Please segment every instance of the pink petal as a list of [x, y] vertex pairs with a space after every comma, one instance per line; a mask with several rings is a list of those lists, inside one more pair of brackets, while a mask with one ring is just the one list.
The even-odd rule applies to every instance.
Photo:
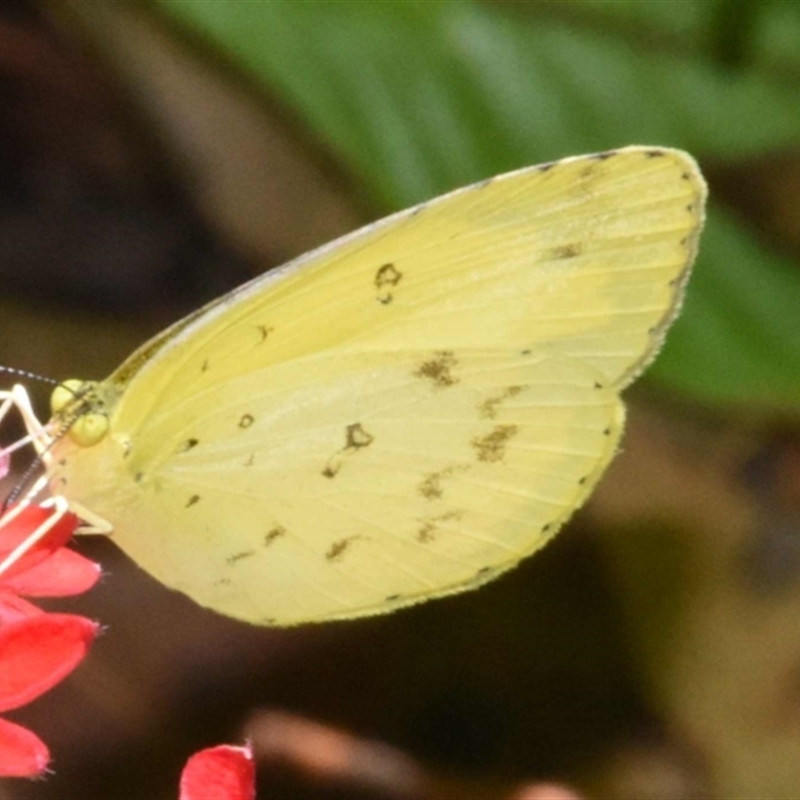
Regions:
[[255, 800], [255, 770], [251, 746], [239, 747], [222, 745], [197, 752], [188, 760], [181, 777], [180, 786], [180, 800]]
[[[2, 576], [4, 579], [22, 572], [43, 560], [67, 543], [78, 525], [78, 517], [69, 511], [56, 522], [51, 530]], [[34, 505], [28, 505], [18, 515], [0, 527], [0, 561], [4, 558], [56, 512], [53, 508], [44, 508]]]
[[0, 777], [34, 777], [41, 774], [46, 767], [50, 757], [48, 749], [40, 739], [27, 729], [7, 721], [0, 719]]
[[[36, 615], [44, 613], [41, 609], [17, 596], [15, 593], [0, 588], [0, 626]], [[2, 663], [2, 654], [0, 654], [0, 663]]]
[[82, 593], [91, 588], [97, 581], [102, 573], [100, 565], [67, 548], [61, 548], [39, 563], [33, 565], [20, 574], [13, 575], [2, 580], [2, 584], [5, 588], [26, 596], [40, 597], [68, 596]]
[[98, 631], [98, 626], [90, 620], [76, 615], [43, 613], [0, 626], [0, 711], [16, 708], [33, 700], [59, 682], [76, 667], [86, 654]]

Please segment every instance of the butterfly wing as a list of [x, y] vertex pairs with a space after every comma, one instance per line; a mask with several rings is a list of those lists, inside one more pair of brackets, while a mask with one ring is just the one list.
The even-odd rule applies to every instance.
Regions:
[[675, 151], [630, 147], [609, 154], [571, 159], [502, 176], [390, 217], [252, 282], [204, 309], [140, 349], [113, 375], [106, 387], [121, 395], [111, 413], [111, 434], [92, 449], [62, 442], [54, 478], [65, 492], [114, 524], [116, 541], [157, 578], [215, 609], [252, 621], [284, 624], [373, 613], [477, 585], [539, 547], [590, 491], [613, 453], [624, 417], [618, 393], [654, 355], [679, 304], [701, 224], [705, 187], [691, 158]]

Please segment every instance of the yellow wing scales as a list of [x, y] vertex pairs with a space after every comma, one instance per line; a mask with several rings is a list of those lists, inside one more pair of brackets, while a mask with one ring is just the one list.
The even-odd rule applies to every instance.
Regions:
[[94, 447], [82, 448], [63, 438], [56, 446], [52, 485], [113, 523], [115, 540], [157, 578], [217, 610], [254, 622], [288, 624], [376, 613], [478, 585], [510, 567], [546, 542], [593, 488], [616, 449], [625, 415], [618, 393], [654, 355], [679, 304], [702, 220], [704, 185], [691, 159], [675, 151], [633, 148], [520, 171], [453, 193], [363, 229], [251, 283], [207, 307], [138, 350], [97, 392], [107, 402], [111, 432]]
[[[419, 373], [419, 364], [435, 362], [438, 354], [340, 354], [336, 374], [325, 375], [324, 390], [299, 378], [308, 360], [279, 372], [281, 390], [259, 395], [260, 377], [239, 378], [240, 399], [219, 404], [192, 424], [185, 408], [169, 434], [155, 430], [153, 443], [138, 437], [125, 467], [135, 475], [133, 494], [118, 492], [110, 514], [140, 563], [159, 579], [230, 615], [282, 624], [371, 613], [466, 588], [508, 568], [544, 543], [585, 495], [613, 453], [621, 430], [622, 408], [616, 393], [598, 383], [600, 375], [580, 362], [533, 356], [484, 354], [456, 357], [451, 384], [441, 387]], [[90, 462], [104, 472], [107, 468], [97, 451]], [[245, 429], [239, 424], [248, 414], [254, 419]], [[109, 489], [104, 485], [101, 496], [109, 503]], [[72, 455], [76, 462], [90, 450]]]

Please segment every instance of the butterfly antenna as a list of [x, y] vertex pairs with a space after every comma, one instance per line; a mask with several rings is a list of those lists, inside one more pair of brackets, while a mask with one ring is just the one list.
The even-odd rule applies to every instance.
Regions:
[[28, 371], [2, 365], [0, 365], [0, 373], [4, 373], [27, 379], [33, 380], [51, 385], [59, 385], [59, 381]]
[[41, 467], [43, 460], [42, 455], [38, 455], [28, 467], [4, 500], [2, 506], [2, 513], [6, 512], [9, 506], [11, 506], [20, 496], [36, 471]]
[[5, 499], [2, 504], [2, 512], [4, 513], [10, 505], [14, 503], [22, 494], [26, 487], [30, 482], [33, 476], [41, 467], [44, 462], [44, 455], [59, 441], [68, 433], [70, 428], [80, 414], [75, 414], [72, 419], [65, 423], [60, 429], [52, 438], [44, 452], [37, 455], [14, 486]]

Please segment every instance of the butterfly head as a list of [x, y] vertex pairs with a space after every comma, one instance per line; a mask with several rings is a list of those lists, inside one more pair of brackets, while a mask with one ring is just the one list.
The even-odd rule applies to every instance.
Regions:
[[54, 421], [67, 428], [69, 437], [76, 444], [82, 447], [91, 447], [103, 439], [109, 430], [108, 403], [101, 389], [101, 384], [76, 380], [67, 380], [57, 386], [51, 396], [51, 409]]

